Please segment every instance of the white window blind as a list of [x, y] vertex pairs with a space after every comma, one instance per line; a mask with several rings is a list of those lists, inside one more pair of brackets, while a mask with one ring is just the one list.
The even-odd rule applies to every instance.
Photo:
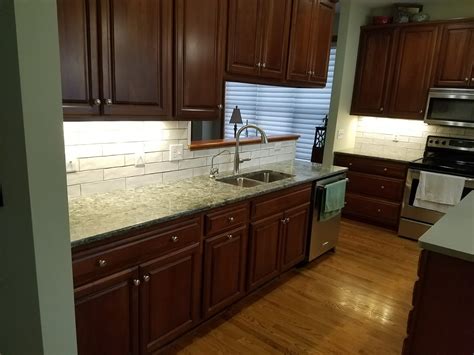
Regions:
[[[268, 135], [277, 134], [297, 134], [301, 136], [296, 145], [296, 159], [310, 160], [314, 139], [315, 127], [322, 124], [325, 117], [329, 111], [335, 61], [336, 49], [331, 48], [327, 84], [325, 88], [295, 88], [232, 82], [226, 82], [225, 113], [225, 138], [232, 138], [234, 134], [234, 125], [229, 122], [234, 107], [239, 106], [244, 123], [248, 122], [262, 127]], [[249, 136], [255, 136], [255, 130], [249, 130]]]

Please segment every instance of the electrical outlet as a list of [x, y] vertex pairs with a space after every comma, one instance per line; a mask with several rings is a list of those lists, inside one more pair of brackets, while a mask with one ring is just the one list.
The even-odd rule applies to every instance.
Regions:
[[79, 169], [79, 161], [76, 157], [75, 159], [67, 159], [66, 162], [66, 172], [69, 173], [73, 173], [78, 171]]
[[345, 131], [343, 130], [345, 129], [339, 129], [337, 133], [337, 139], [339, 139], [339, 140], [344, 138]]
[[183, 144], [173, 144], [169, 146], [169, 159], [170, 161], [183, 160], [184, 148]]
[[393, 135], [393, 140], [392, 138], [393, 142], [399, 142], [399, 138], [398, 135], [394, 134], [396, 135]]

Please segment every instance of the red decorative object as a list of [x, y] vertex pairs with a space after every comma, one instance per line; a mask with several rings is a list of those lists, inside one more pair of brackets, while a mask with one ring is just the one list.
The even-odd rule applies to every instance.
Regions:
[[378, 25], [380, 25], [392, 23], [393, 17], [389, 16], [374, 16], [373, 19], [373, 24]]

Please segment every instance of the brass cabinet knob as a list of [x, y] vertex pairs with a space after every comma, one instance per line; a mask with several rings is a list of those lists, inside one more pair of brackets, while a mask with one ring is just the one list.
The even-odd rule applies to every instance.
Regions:
[[255, 65], [259, 68], [261, 67], [261, 63], [259, 62]]
[[289, 223], [290, 222], [290, 218], [288, 217], [285, 219], [286, 223]]
[[385, 168], [383, 170], [384, 172], [388, 172], [386, 171], [389, 169]]
[[467, 83], [469, 81], [469, 77], [465, 77], [464, 81]]
[[419, 113], [422, 114], [423, 112], [423, 110], [420, 110]]
[[219, 110], [222, 110], [223, 109], [223, 105], [221, 104], [220, 104], [217, 106]]
[[379, 110], [381, 113], [384, 109], [384, 107], [380, 107]]
[[382, 185], [379, 187], [383, 190], [385, 187], [386, 186]]
[[149, 282], [150, 278], [150, 275], [147, 274], [143, 276], [143, 281], [145, 282]]
[[233, 223], [235, 219], [233, 216], [232, 216], [228, 218], [229, 223]]
[[104, 259], [100, 259], [98, 262], [98, 266], [101, 267], [105, 267], [107, 265], [107, 261]]
[[135, 286], [139, 286], [141, 283], [139, 279], [135, 279], [134, 278], [133, 283]]
[[112, 105], [112, 99], [106, 99], [106, 105]]
[[286, 224], [287, 222], [286, 223], [286, 218], [282, 219], [281, 220], [282, 224]]
[[377, 212], [380, 213], [381, 213], [381, 209], [377, 209]]
[[174, 234], [171, 238], [171, 241], [175, 243], [179, 241], [179, 237], [175, 235]]
[[266, 68], [266, 63], [262, 63], [261, 67], [264, 68]]
[[232, 239], [234, 237], [232, 236], [234, 235], [231, 234], [227, 235], [228, 240], [229, 239]]
[[99, 106], [101, 104], [101, 100], [99, 99], [94, 99], [93, 101], [94, 105]]

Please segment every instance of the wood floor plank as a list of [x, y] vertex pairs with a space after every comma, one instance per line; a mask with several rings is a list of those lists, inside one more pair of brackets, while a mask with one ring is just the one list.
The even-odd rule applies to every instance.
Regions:
[[335, 253], [329, 253], [304, 267], [291, 271], [276, 281], [233, 306], [222, 315], [178, 340], [163, 352], [169, 354], [378, 354], [400, 354], [406, 331], [406, 323], [411, 304], [412, 293], [420, 250], [415, 242], [399, 238], [391, 231], [343, 219], [338, 247]]

